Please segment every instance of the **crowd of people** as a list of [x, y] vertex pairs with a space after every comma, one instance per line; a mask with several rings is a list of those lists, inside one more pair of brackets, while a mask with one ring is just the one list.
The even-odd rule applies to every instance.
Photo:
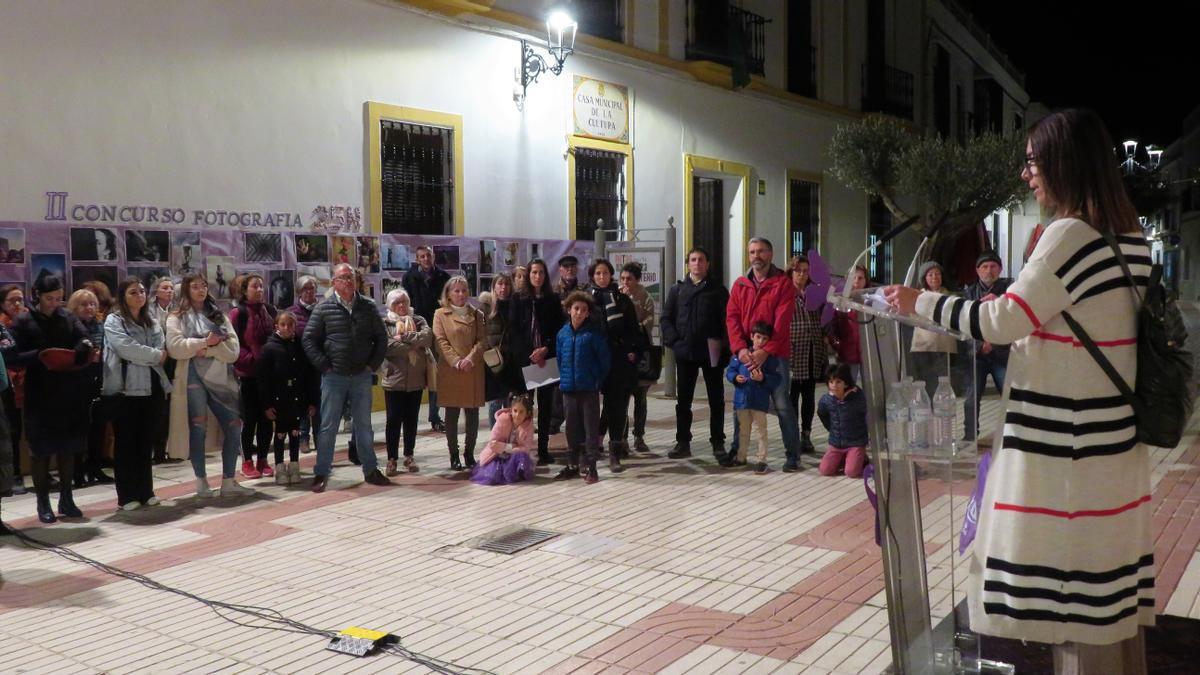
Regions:
[[[642, 268], [635, 262], [618, 269], [606, 258], [595, 258], [581, 271], [577, 257], [558, 258], [553, 280], [549, 263], [539, 258], [494, 277], [491, 289], [472, 300], [468, 281], [436, 267], [430, 246], [417, 246], [416, 261], [381, 309], [362, 290], [362, 279], [348, 263], [334, 266], [330, 290], [321, 298], [316, 277], [298, 277], [294, 306], [276, 308], [267, 301], [264, 277], [252, 272], [231, 278], [232, 309], [222, 311], [202, 275], [156, 279], [148, 290], [136, 277], [122, 281], [112, 294], [101, 282], [91, 282], [64, 301], [63, 281], [50, 275], [36, 280], [28, 304], [19, 286], [0, 287], [0, 351], [6, 364], [3, 425], [17, 448], [23, 431], [29, 444], [39, 520], [77, 516], [72, 489], [114, 481], [121, 510], [157, 505], [150, 471], [154, 462], [191, 460], [197, 496], [245, 495], [254, 491], [238, 480], [273, 478], [278, 485], [301, 484], [300, 454], [316, 450], [311, 490], [324, 491], [332, 471], [335, 437], [343, 420], [351, 426], [349, 455], [369, 484], [388, 484], [391, 476], [420, 470], [414, 454], [422, 403], [427, 400], [429, 429], [445, 435], [449, 468], [486, 485], [530, 480], [536, 467], [553, 464], [549, 441], [565, 425], [568, 450], [554, 479], [599, 480], [598, 461], [605, 455], [609, 472], [620, 473], [631, 456], [646, 455], [646, 395], [659, 374], [651, 356], [656, 322], [678, 368], [675, 442], [667, 456], [678, 460], [692, 456], [692, 405], [698, 380], [703, 375], [709, 416], [709, 444], [719, 465], [769, 471], [766, 416], [773, 407], [782, 434], [786, 473], [800, 470], [800, 453], [817, 453], [811, 438], [815, 412], [830, 429], [831, 444], [820, 473], [859, 476], [865, 459], [865, 405], [855, 383], [859, 369], [857, 322], [852, 314], [822, 326], [820, 312], [808, 309], [809, 260], [798, 255], [780, 270], [770, 241], [757, 236], [748, 242], [749, 270], [728, 289], [709, 273], [709, 254], [700, 247], [688, 251], [686, 276], [668, 290], [660, 314], [642, 282]], [[386, 465], [380, 471], [371, 423], [372, 388], [381, 386], [386, 410]], [[733, 440], [725, 447], [725, 380], [733, 386]], [[222, 476], [219, 484], [209, 482], [205, 452], [219, 446]], [[13, 493], [25, 491], [20, 453], [13, 452]], [[480, 409], [486, 405], [489, 432], [479, 456]], [[937, 291], [941, 270], [930, 268], [924, 288]], [[113, 438], [112, 461], [103, 452], [109, 427]], [[852, 283], [865, 287], [867, 270], [858, 268]], [[816, 386], [826, 382], [831, 392], [817, 403]], [[1002, 367], [987, 370], [1002, 383]], [[53, 425], [43, 416], [54, 409]]]

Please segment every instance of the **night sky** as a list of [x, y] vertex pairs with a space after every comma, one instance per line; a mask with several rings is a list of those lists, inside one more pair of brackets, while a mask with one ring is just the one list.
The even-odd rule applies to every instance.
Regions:
[[1117, 143], [1128, 137], [1165, 147], [1181, 135], [1183, 118], [1200, 104], [1200, 31], [1187, 8], [1195, 5], [1157, 0], [1120, 3], [1013, 0], [959, 0], [1026, 75], [1026, 89], [1032, 99], [1053, 108], [1076, 106], [1092, 108], [1104, 118]]

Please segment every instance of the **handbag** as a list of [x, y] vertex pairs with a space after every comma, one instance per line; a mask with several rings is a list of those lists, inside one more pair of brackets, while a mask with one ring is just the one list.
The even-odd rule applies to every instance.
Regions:
[[483, 360], [485, 364], [493, 374], [498, 375], [502, 373], [505, 364], [505, 360], [502, 352], [501, 345], [483, 351]]
[[1134, 295], [1137, 309], [1137, 367], [1135, 384], [1132, 390], [1081, 326], [1065, 310], [1061, 315], [1093, 358], [1110, 379], [1135, 413], [1138, 441], [1151, 446], [1171, 448], [1179, 444], [1193, 410], [1193, 398], [1189, 386], [1193, 373], [1193, 364], [1190, 352], [1182, 348], [1187, 337], [1180, 310], [1161, 283], [1162, 265], [1153, 264], [1144, 297], [1138, 290], [1136, 282], [1113, 234], [1103, 230], [1102, 235], [1113, 250]]

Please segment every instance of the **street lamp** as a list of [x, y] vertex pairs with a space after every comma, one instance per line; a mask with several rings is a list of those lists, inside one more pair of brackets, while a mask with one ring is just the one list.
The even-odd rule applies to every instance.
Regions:
[[519, 110], [523, 110], [523, 104], [527, 94], [527, 88], [536, 81], [539, 75], [547, 71], [557, 75], [561, 74], [566, 59], [573, 53], [578, 24], [565, 12], [557, 10], [550, 13], [546, 21], [547, 37], [547, 50], [553, 61], [552, 66], [540, 55], [536, 54], [526, 40], [521, 39], [521, 61], [519, 74], [521, 89], [520, 93], [514, 92], [514, 100]]
[[1154, 171], [1158, 169], [1161, 162], [1163, 150], [1150, 143], [1143, 147], [1148, 159], [1145, 165], [1136, 160], [1139, 141], [1131, 139], [1122, 143], [1125, 154], [1125, 159], [1122, 163], [1122, 168], [1126, 174], [1131, 174], [1138, 170], [1149, 171]]

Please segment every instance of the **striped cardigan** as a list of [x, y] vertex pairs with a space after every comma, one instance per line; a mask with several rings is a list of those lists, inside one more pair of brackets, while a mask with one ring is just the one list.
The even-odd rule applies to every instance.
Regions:
[[[927, 292], [918, 296], [917, 312], [945, 326], [966, 331], [976, 339], [1012, 345], [1006, 381], [1003, 430], [987, 480], [970, 569], [969, 606], [972, 629], [984, 634], [1049, 643], [1109, 644], [1135, 636], [1139, 624], [1152, 625], [1155, 605], [1150, 467], [1146, 447], [1137, 444], [1133, 411], [1060, 317], [1067, 309], [1103, 350], [1120, 374], [1132, 385], [1136, 369], [1136, 330], [1134, 297], [1112, 251], [1098, 232], [1078, 219], [1061, 219], [1049, 225], [1021, 274], [1004, 295], [986, 303]], [[1137, 283], [1144, 289], [1152, 263], [1145, 240], [1136, 234], [1117, 237]]]

